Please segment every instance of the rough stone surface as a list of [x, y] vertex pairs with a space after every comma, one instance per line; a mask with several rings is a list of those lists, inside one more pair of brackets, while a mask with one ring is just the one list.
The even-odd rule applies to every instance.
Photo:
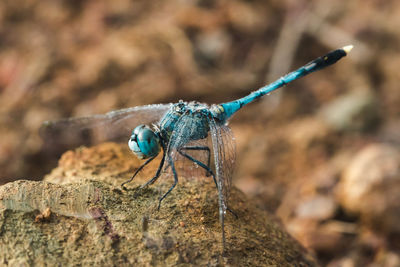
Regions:
[[144, 266], [176, 266], [201, 265], [218, 266], [222, 265], [241, 266], [315, 266], [316, 262], [298, 243], [286, 233], [274, 217], [258, 209], [237, 189], [233, 189], [231, 197], [231, 207], [239, 215], [238, 220], [229, 213], [226, 217], [227, 245], [225, 255], [221, 254], [221, 230], [218, 218], [217, 195], [212, 179], [204, 177], [186, 179], [182, 177], [178, 185], [164, 201], [159, 212], [157, 210], [158, 198], [171, 184], [171, 177], [162, 177], [153, 186], [140, 190], [138, 186], [156, 170], [157, 162], [147, 167], [143, 175], [136, 180], [125, 190], [118, 185], [128, 178], [139, 163], [125, 147], [113, 144], [104, 144], [91, 148], [82, 148], [65, 153], [61, 159], [58, 167], [42, 181], [18, 181], [0, 186], [0, 265], [20, 266], [25, 265], [86, 265], [105, 266], [121, 265]]
[[379, 232], [392, 233], [400, 233], [400, 196], [398, 192], [400, 191], [400, 152], [399, 147], [382, 143], [375, 143], [367, 146], [357, 153], [351, 161], [345, 170], [337, 191], [338, 198], [346, 211], [360, 215], [364, 221], [375, 227]]

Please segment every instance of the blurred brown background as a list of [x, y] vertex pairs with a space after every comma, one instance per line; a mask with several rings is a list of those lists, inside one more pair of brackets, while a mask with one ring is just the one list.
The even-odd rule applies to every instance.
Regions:
[[374, 0], [328, 1], [202, 0], [140, 1], [2, 0], [0, 6], [0, 184], [17, 179], [39, 179], [56, 165], [43, 151], [38, 130], [42, 121], [107, 112], [114, 109], [146, 104], [175, 102], [181, 99], [212, 103], [225, 102], [241, 97], [288, 72], [331, 50], [350, 44], [355, 46], [351, 54], [332, 67], [304, 78], [247, 107], [237, 114], [230, 124], [236, 136], [238, 159], [233, 182], [260, 206], [278, 214], [290, 233], [317, 255], [322, 264], [330, 266], [400, 266], [400, 151], [400, 107], [399, 72], [400, 2]]

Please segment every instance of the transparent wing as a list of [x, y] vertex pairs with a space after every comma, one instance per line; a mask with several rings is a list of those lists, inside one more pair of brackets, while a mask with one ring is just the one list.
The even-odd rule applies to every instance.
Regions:
[[169, 110], [171, 104], [157, 104], [153, 105], [148, 105], [116, 110], [105, 114], [82, 117], [62, 119], [57, 121], [48, 121], [43, 124], [40, 130], [40, 134], [44, 141], [47, 149], [54, 150], [64, 150], [73, 148], [82, 145], [91, 145], [102, 142], [107, 141], [127, 142], [134, 127], [140, 124], [150, 124], [159, 121], [164, 114]]
[[[231, 179], [234, 168], [236, 152], [234, 138], [231, 129], [226, 125], [218, 123], [210, 116], [198, 116], [194, 113], [188, 113], [182, 115], [176, 123], [173, 133], [171, 134], [167, 150], [167, 157], [171, 157], [174, 164], [177, 163], [180, 155], [178, 150], [193, 143], [196, 144], [202, 140], [210, 140], [211, 135], [213, 157], [214, 159], [214, 172], [218, 186], [218, 192], [219, 214], [222, 231], [222, 243], [224, 248], [225, 245], [224, 217], [227, 209], [227, 205], [229, 198], [229, 194], [231, 186]], [[207, 133], [207, 136], [206, 136], [202, 133]], [[198, 138], [203, 136], [203, 138]]]
[[210, 131], [212, 140], [214, 157], [216, 178], [221, 196], [221, 204], [223, 204], [223, 210], [226, 210], [229, 199], [229, 195], [232, 183], [232, 177], [234, 169], [236, 157], [236, 150], [234, 137], [231, 129], [227, 125], [223, 125], [218, 123], [211, 119], [210, 122]]
[[[210, 164], [208, 159], [211, 155], [211, 150], [209, 147], [209, 141], [206, 135], [200, 139], [198, 135], [202, 130], [208, 132], [207, 126], [202, 123], [203, 121], [207, 123], [206, 119], [202, 120], [197, 116], [188, 113], [181, 116], [176, 123], [175, 128], [171, 135], [167, 149], [167, 153], [172, 159], [179, 174], [188, 177], [192, 177], [203, 176], [208, 173], [207, 171], [194, 162], [200, 162], [206, 166]], [[189, 156], [192, 160], [185, 156], [183, 155]]]
[[210, 120], [210, 131], [213, 145], [213, 149], [215, 165], [215, 170], [218, 187], [219, 216], [222, 232], [222, 245], [225, 249], [225, 240], [224, 219], [226, 211], [228, 207], [229, 196], [231, 185], [232, 171], [233, 173], [236, 152], [235, 151], [235, 144], [232, 132], [230, 128], [226, 125], [218, 124], [212, 117]]
[[[182, 161], [182, 155], [177, 151], [187, 147], [206, 147], [210, 148], [211, 156], [214, 160], [214, 172], [216, 176], [217, 183], [220, 184], [219, 189], [223, 195], [224, 203], [228, 201], [232, 175], [234, 168], [236, 153], [234, 138], [231, 129], [226, 125], [217, 124], [213, 119], [209, 119], [205, 114], [203, 119], [195, 114], [191, 113], [182, 115], [177, 122], [174, 130], [170, 137], [167, 153], [181, 170], [188, 170], [187, 165], [194, 166], [193, 162]], [[188, 155], [207, 165], [207, 151], [203, 150], [197, 151], [186, 151]], [[203, 138], [199, 138], [199, 132], [208, 132], [209, 134]]]
[[[172, 158], [174, 163], [175, 163], [176, 167], [180, 172], [185, 171], [185, 174], [189, 174], [186, 171], [191, 168], [186, 168], [188, 164], [185, 158], [177, 151], [182, 148], [186, 146], [196, 145], [192, 137], [196, 133], [197, 129], [196, 124], [193, 117], [189, 114], [183, 114], [176, 123], [174, 130], [171, 135], [170, 138], [167, 149], [167, 154]], [[196, 158], [200, 161], [202, 159]]]

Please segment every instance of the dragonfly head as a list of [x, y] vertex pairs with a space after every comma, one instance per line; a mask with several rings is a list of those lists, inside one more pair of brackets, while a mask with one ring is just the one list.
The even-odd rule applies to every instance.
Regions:
[[128, 143], [129, 147], [136, 156], [140, 159], [144, 159], [152, 157], [157, 156], [160, 151], [161, 145], [159, 136], [149, 127], [145, 125], [138, 125], [133, 131]]

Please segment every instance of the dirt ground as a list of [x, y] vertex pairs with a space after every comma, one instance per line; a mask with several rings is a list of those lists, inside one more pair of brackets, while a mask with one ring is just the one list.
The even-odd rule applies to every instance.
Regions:
[[392, 0], [348, 1], [271, 1], [253, 0], [131, 1], [3, 0], [0, 4], [0, 184], [20, 179], [40, 180], [55, 166], [61, 151], [49, 154], [37, 132], [44, 120], [103, 113], [116, 109], [147, 104], [176, 102], [181, 99], [213, 103], [225, 102], [241, 97], [288, 72], [329, 51], [350, 44], [355, 45], [351, 54], [330, 68], [306, 77], [257, 102], [245, 107], [230, 122], [237, 141], [237, 160], [233, 183], [262, 208], [276, 213], [292, 235], [317, 256], [323, 266], [400, 266], [400, 91], [398, 87], [400, 59], [400, 2]]

